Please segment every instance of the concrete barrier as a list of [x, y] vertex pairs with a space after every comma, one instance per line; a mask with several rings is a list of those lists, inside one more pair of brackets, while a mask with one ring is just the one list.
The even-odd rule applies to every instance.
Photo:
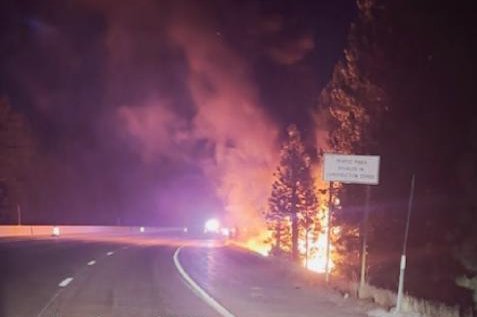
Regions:
[[61, 225], [54, 226], [52, 225], [0, 225], [0, 237], [10, 237], [33, 236], [69, 235], [76, 234], [89, 234], [93, 233], [114, 234], [150, 233], [161, 232], [169, 232], [182, 231], [184, 228], [170, 227], [146, 227], [106, 226], [83, 226]]

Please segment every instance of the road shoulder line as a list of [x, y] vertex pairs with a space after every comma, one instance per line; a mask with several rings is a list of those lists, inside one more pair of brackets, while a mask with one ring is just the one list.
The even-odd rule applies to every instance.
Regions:
[[236, 317], [232, 313], [219, 303], [193, 280], [190, 276], [184, 269], [181, 264], [179, 260], [179, 254], [183, 246], [177, 248], [173, 256], [174, 263], [179, 273], [188, 285], [194, 292], [199, 297], [223, 317]]

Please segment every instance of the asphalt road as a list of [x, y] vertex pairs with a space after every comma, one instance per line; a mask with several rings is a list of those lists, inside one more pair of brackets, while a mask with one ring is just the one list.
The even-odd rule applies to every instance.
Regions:
[[343, 294], [325, 285], [323, 277], [283, 260], [263, 257], [255, 253], [231, 246], [223, 247], [218, 246], [213, 248], [195, 247], [186, 247], [181, 250], [181, 261], [190, 276], [209, 294], [237, 317], [330, 317], [368, 317], [367, 312], [373, 305], [368, 302], [360, 302], [349, 297], [345, 298]]
[[116, 317], [123, 316], [172, 317], [176, 316], [193, 317], [219, 316], [218, 314], [193, 293], [183, 280], [174, 265], [173, 258], [177, 245], [162, 241], [155, 243], [155, 237], [144, 239], [104, 239], [104, 241], [55, 239], [19, 241], [0, 240], [0, 316], [5, 317], [80, 317]]
[[344, 299], [341, 294], [326, 287], [316, 277], [286, 263], [266, 258], [239, 248], [220, 246], [220, 243], [185, 239], [184, 235], [171, 236], [142, 234], [133, 236], [92, 237], [69, 239], [62, 237], [43, 240], [0, 240], [0, 317], [197, 317], [263, 317], [360, 316], [366, 316], [364, 308], [351, 299]]

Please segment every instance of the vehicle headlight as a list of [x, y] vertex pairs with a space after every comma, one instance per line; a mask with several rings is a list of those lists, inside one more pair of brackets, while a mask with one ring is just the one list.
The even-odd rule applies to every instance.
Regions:
[[213, 218], [206, 221], [204, 227], [204, 232], [208, 233], [206, 232], [218, 233], [220, 229], [220, 223], [217, 218]]

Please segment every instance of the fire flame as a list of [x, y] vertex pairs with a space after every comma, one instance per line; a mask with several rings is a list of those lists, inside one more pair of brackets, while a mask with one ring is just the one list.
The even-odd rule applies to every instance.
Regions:
[[[310, 234], [306, 237], [299, 239], [299, 251], [303, 256], [302, 265], [310, 270], [321, 273], [325, 273], [326, 271], [328, 232], [328, 214], [329, 216], [328, 208], [324, 207], [320, 209], [322, 212], [321, 217], [319, 217], [319, 225], [322, 229], [315, 238]], [[334, 264], [331, 256], [331, 252], [333, 248], [332, 244], [330, 242], [330, 257], [328, 261], [328, 269], [331, 270], [334, 266]], [[307, 250], [305, 238], [308, 240], [308, 251]], [[308, 252], [308, 256], [305, 255]]]
[[[310, 236], [307, 237], [309, 246], [308, 249], [308, 259], [305, 258], [303, 261], [303, 265], [309, 270], [321, 273], [326, 273], [327, 246], [328, 240], [328, 232], [329, 228], [327, 226], [329, 213], [327, 208], [323, 208], [323, 217], [320, 218], [320, 224], [322, 229], [319, 233], [316, 239]], [[332, 242], [330, 244], [330, 257], [328, 260], [328, 269], [331, 270], [333, 269], [334, 265], [331, 255], [333, 248]], [[306, 245], [304, 239], [300, 239], [303, 241], [299, 241], [299, 246], [303, 246], [302, 253], [306, 253]]]
[[[322, 229], [316, 237], [308, 234], [308, 259], [306, 259], [306, 244], [305, 237], [301, 237], [298, 243], [299, 251], [303, 256], [302, 265], [308, 269], [320, 273], [326, 273], [327, 244], [328, 234], [327, 230], [328, 218], [329, 213], [327, 208], [321, 208], [323, 215], [319, 218], [320, 226]], [[265, 243], [264, 241], [270, 240], [271, 233], [268, 231], [264, 231], [259, 236], [249, 239], [244, 243], [240, 245], [260, 254], [267, 257], [270, 253], [271, 247], [270, 243]], [[334, 246], [330, 242], [330, 257], [328, 261], [328, 269], [331, 271], [335, 266], [331, 255]], [[333, 229], [331, 233], [335, 233]]]
[[238, 241], [234, 241], [234, 245], [235, 244], [239, 246], [250, 250], [260, 254], [263, 256], [267, 256], [270, 254], [270, 250], [271, 248], [269, 244], [264, 241], [270, 240], [271, 234], [268, 230], [263, 230], [257, 235], [248, 239], [244, 242]]

